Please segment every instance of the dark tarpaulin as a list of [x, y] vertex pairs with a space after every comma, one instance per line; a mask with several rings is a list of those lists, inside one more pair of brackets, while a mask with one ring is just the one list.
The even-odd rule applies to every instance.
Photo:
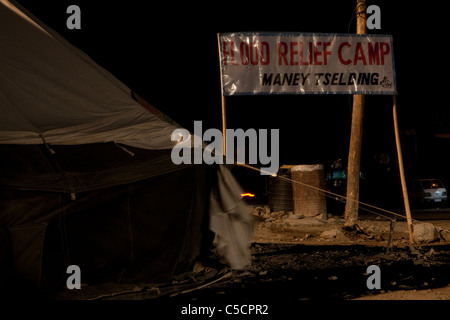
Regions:
[[[66, 268], [73, 263], [82, 269], [82, 282], [91, 283], [108, 280], [122, 282], [141, 281], [163, 281], [178, 273], [188, 271], [203, 250], [208, 251], [212, 241], [212, 234], [209, 230], [209, 194], [217, 179], [217, 167], [204, 165], [176, 166], [170, 161], [170, 150], [144, 150], [126, 146], [126, 152], [113, 143], [73, 146], [50, 146], [55, 152], [52, 156], [44, 145], [0, 145], [0, 154], [3, 163], [0, 181], [0, 236], [6, 240], [0, 242], [2, 268], [3, 284], [18, 280], [44, 290], [64, 286], [67, 278]], [[133, 157], [127, 151], [134, 152]]]

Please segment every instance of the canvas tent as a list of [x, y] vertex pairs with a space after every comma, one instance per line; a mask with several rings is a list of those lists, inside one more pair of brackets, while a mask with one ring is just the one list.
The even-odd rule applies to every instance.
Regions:
[[244, 268], [250, 261], [248, 250], [253, 223], [240, 196], [240, 187], [228, 169], [222, 166], [194, 165], [174, 165], [170, 157], [172, 146], [171, 133], [179, 126], [148, 104], [112, 75], [14, 1], [0, 0], [0, 156], [2, 160], [0, 180], [0, 285], [23, 283], [44, 290], [65, 286], [67, 265], [77, 265], [82, 269], [82, 282], [120, 281], [162, 281], [178, 273], [190, 270], [195, 260], [209, 250], [215, 232], [219, 241], [217, 246], [226, 261], [234, 268]]

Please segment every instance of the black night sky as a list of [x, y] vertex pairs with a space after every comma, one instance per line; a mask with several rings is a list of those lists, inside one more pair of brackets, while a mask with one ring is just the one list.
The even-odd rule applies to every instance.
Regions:
[[[356, 33], [356, 18], [352, 17], [357, 0], [335, 1], [300, 1], [246, 2], [241, 1], [199, 2], [192, 1], [174, 2], [135, 1], [19, 0], [18, 2], [109, 71], [149, 102], [188, 129], [192, 130], [194, 120], [203, 120], [203, 128], [221, 128], [219, 67], [217, 41], [217, 32], [250, 31], [287, 31], [321, 33]], [[407, 177], [440, 178], [450, 187], [450, 139], [436, 138], [437, 133], [450, 133], [450, 108], [447, 101], [448, 87], [446, 13], [436, 3], [374, 0], [366, 3], [379, 5], [381, 12], [381, 30], [368, 30], [368, 33], [393, 34], [394, 54], [397, 78], [399, 121]], [[351, 95], [306, 95], [284, 96], [243, 96], [226, 98], [228, 128], [280, 128], [280, 164], [305, 164], [322, 163], [328, 165], [337, 158], [347, 159], [351, 119]], [[382, 153], [391, 155], [393, 169], [391, 179], [398, 179], [392, 116], [392, 96], [367, 96], [365, 108], [362, 167], [368, 179], [377, 183], [375, 155]], [[65, 8], [76, 3], [81, 9], [81, 30], [70, 30], [65, 26], [68, 15]], [[255, 185], [260, 184], [260, 177], [250, 177]]]

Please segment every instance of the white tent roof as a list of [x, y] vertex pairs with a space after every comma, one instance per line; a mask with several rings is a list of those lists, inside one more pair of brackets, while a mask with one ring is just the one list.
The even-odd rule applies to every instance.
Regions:
[[168, 123], [146, 109], [131, 97], [131, 90], [85, 54], [73, 46], [14, 1], [0, 0], [0, 144], [39, 144], [43, 143], [64, 145], [106, 142], [115, 142], [148, 149], [171, 149], [175, 143], [169, 138], [176, 127]]
[[[69, 145], [108, 142], [114, 142], [147, 149], [171, 149], [175, 143], [171, 141], [172, 131], [178, 127], [163, 120], [161, 115], [138, 98], [139, 102], [132, 98], [130, 89], [91, 59], [33, 16], [14, 1], [0, 0], [0, 143], [6, 152], [10, 146], [4, 144], [54, 144]], [[248, 208], [240, 197], [241, 189], [229, 170], [220, 165], [217, 171], [217, 184], [212, 188], [209, 212], [211, 229], [218, 235], [218, 249], [233, 268], [241, 269], [250, 263], [250, 246], [253, 224]], [[41, 191], [43, 181], [64, 191], [70, 190], [72, 181], [85, 183], [82, 178], [88, 177], [91, 190], [154, 176], [156, 170], [161, 174], [159, 165], [163, 162], [176, 166], [167, 159], [167, 151], [162, 159], [160, 155], [153, 159], [135, 159], [121, 176], [111, 175], [109, 170], [94, 172], [95, 178], [91, 179], [92, 169], [85, 172], [54, 172], [53, 166], [48, 173], [37, 164], [38, 172], [36, 177]], [[2, 185], [17, 185], [17, 175], [27, 185], [25, 191], [35, 187], [21, 169], [19, 174], [2, 176]], [[105, 176], [109, 178], [100, 185], [96, 183]], [[69, 189], [64, 185], [60, 187], [61, 182], [69, 181]], [[16, 156], [25, 162], [20, 151]], [[148, 171], [142, 172], [140, 165], [144, 165]], [[157, 168], [149, 171], [150, 166]]]

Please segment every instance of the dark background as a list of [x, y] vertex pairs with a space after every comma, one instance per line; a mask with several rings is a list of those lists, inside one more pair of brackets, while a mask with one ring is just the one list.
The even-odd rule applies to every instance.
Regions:
[[[19, 0], [18, 2], [109, 71], [133, 90], [184, 127], [192, 130], [194, 120], [203, 120], [203, 128], [221, 128], [221, 111], [217, 33], [240, 31], [285, 31], [327, 33], [356, 33], [356, 20], [354, 13], [357, 0], [337, 1], [304, 1], [244, 2], [240, 1], [198, 2], [162, 2], [129, 0], [124, 2], [62, 0], [58, 1], [38, 0]], [[399, 123], [407, 178], [440, 178], [450, 187], [449, 153], [450, 139], [437, 138], [436, 133], [450, 133], [450, 109], [446, 98], [448, 78], [446, 21], [444, 8], [437, 3], [369, 0], [366, 5], [377, 4], [381, 10], [381, 30], [368, 30], [368, 33], [393, 34], [394, 54], [397, 79]], [[228, 128], [253, 128], [280, 129], [280, 164], [308, 164], [323, 163], [327, 168], [337, 158], [347, 161], [350, 136], [352, 99], [347, 95], [243, 96], [226, 98]], [[366, 96], [362, 158], [362, 169], [365, 177], [361, 192], [369, 201], [383, 198], [391, 187], [397, 192], [399, 179], [393, 127], [391, 96]], [[265, 193], [267, 178], [241, 169], [233, 170], [245, 188], [258, 193]], [[70, 30], [66, 27], [67, 7], [75, 3], [81, 7], [81, 30]], [[385, 165], [378, 161], [380, 154], [387, 155], [390, 161]]]

